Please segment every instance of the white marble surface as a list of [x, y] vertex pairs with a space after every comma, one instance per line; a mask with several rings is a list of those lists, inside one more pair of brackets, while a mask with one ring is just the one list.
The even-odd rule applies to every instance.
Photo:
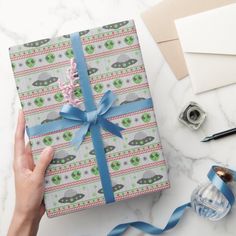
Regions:
[[[56, 235], [61, 236], [103, 236], [114, 226], [118, 223], [135, 220], [144, 220], [158, 225], [163, 226], [174, 208], [188, 201], [192, 191], [197, 184], [206, 180], [207, 171], [212, 164], [223, 164], [236, 168], [236, 135], [217, 141], [205, 144], [200, 142], [203, 137], [214, 132], [236, 126], [236, 84], [200, 95], [193, 95], [190, 79], [187, 78], [181, 81], [177, 81], [166, 63], [140, 18], [139, 14], [148, 7], [158, 2], [158, 0], [71, 0], [64, 1], [48, 0], [33, 1], [29, 0], [16, 1], [12, 0], [0, 0], [0, 76], [1, 80], [0, 93], [0, 162], [0, 236], [5, 236], [14, 206], [14, 184], [12, 168], [13, 150], [13, 138], [18, 110], [20, 106], [15, 87], [8, 55], [8, 47], [15, 44], [72, 32], [121, 20], [134, 18], [136, 22], [144, 59], [157, 114], [164, 152], [169, 164], [169, 174], [172, 188], [159, 194], [154, 194], [104, 207], [100, 207], [61, 217], [49, 219], [45, 216], [42, 220], [38, 236]], [[189, 210], [180, 224], [166, 235], [181, 236], [186, 235], [231, 236], [236, 235], [235, 221], [236, 217], [236, 209], [234, 208], [230, 215], [220, 222], [214, 223], [202, 219]], [[198, 102], [207, 112], [207, 120], [201, 129], [196, 132], [190, 130], [178, 122], [177, 117], [182, 107], [191, 100]], [[137, 231], [131, 230], [125, 235], [144, 235]]]

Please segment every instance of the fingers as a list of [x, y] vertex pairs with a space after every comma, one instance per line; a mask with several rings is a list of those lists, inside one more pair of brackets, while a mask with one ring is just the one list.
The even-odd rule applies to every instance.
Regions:
[[35, 175], [41, 178], [43, 178], [45, 174], [45, 172], [53, 157], [54, 152], [52, 147], [47, 147], [47, 148], [43, 150], [40, 156], [40, 160], [39, 161], [36, 165], [34, 171]]
[[25, 122], [24, 115], [22, 110], [20, 110], [18, 115], [18, 119], [17, 126], [15, 133], [15, 157], [22, 155], [24, 153], [25, 145], [24, 135], [25, 131]]
[[33, 170], [35, 165], [34, 164], [32, 153], [32, 152], [31, 148], [30, 143], [27, 143], [25, 150], [25, 155], [27, 163], [27, 168], [31, 170], [32, 172]]
[[39, 212], [40, 214], [40, 218], [43, 216], [46, 210], [46, 208], [44, 202], [42, 202], [40, 208], [40, 212]]
[[24, 115], [22, 110], [20, 110], [18, 115], [18, 119], [17, 126], [15, 133], [15, 137], [14, 154], [14, 169], [23, 168], [21, 167], [26, 167], [27, 163], [25, 159], [24, 160], [25, 144], [24, 136], [25, 128], [25, 122]]

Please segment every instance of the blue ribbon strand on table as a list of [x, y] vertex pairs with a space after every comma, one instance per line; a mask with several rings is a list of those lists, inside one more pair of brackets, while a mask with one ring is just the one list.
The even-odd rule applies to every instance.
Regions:
[[98, 169], [100, 174], [101, 182], [104, 194], [105, 202], [110, 203], [116, 201], [113, 192], [111, 180], [106, 159], [105, 151], [100, 128], [102, 128], [116, 136], [122, 138], [121, 130], [125, 130], [107, 119], [110, 118], [154, 107], [153, 106], [151, 98], [146, 99], [116, 106], [112, 106], [116, 99], [115, 95], [109, 90], [104, 94], [98, 106], [96, 106], [93, 96], [88, 74], [87, 67], [84, 56], [82, 43], [78, 32], [77, 32], [70, 35], [71, 43], [79, 76], [79, 81], [84, 99], [85, 111], [67, 104], [62, 107], [60, 114], [63, 119], [44, 124], [38, 125], [31, 127], [27, 127], [27, 132], [29, 137], [44, 135], [48, 133], [74, 127], [80, 125], [80, 129], [76, 131], [71, 143], [79, 148], [89, 130], [90, 131], [96, 157]]
[[[145, 233], [152, 235], [159, 235], [170, 229], [174, 228], [178, 223], [183, 215], [186, 209], [191, 207], [191, 203], [189, 202], [175, 209], [165, 227], [163, 228], [156, 227], [148, 223], [140, 221], [136, 221], [127, 223], [120, 224], [113, 228], [112, 231], [106, 236], [120, 236], [124, 233], [131, 227], [135, 228]], [[235, 197], [230, 187], [217, 175], [216, 170], [218, 166], [212, 166], [208, 174], [208, 178], [211, 182], [225, 197], [228, 201], [232, 207], [235, 202]], [[236, 180], [236, 171], [229, 169], [228, 170], [232, 175], [235, 182]]]

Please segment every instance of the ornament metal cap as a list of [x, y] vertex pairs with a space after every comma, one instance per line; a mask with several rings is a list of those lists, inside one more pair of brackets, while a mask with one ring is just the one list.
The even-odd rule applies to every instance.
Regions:
[[233, 175], [233, 174], [228, 168], [222, 167], [216, 166], [218, 167], [214, 167], [215, 170], [217, 175], [226, 183], [232, 182], [234, 178]]

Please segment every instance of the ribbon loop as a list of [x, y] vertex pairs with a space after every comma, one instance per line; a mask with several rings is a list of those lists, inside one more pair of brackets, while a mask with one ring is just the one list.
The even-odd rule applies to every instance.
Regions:
[[98, 113], [101, 115], [103, 115], [113, 106], [111, 105], [115, 102], [116, 98], [115, 94], [110, 90], [109, 90], [105, 92], [104, 95], [101, 100], [99, 104], [98, 111]]
[[83, 122], [86, 121], [86, 113], [78, 108], [73, 106], [69, 104], [64, 104], [60, 112], [60, 116], [64, 118], [65, 119], [67, 119], [77, 121]]

